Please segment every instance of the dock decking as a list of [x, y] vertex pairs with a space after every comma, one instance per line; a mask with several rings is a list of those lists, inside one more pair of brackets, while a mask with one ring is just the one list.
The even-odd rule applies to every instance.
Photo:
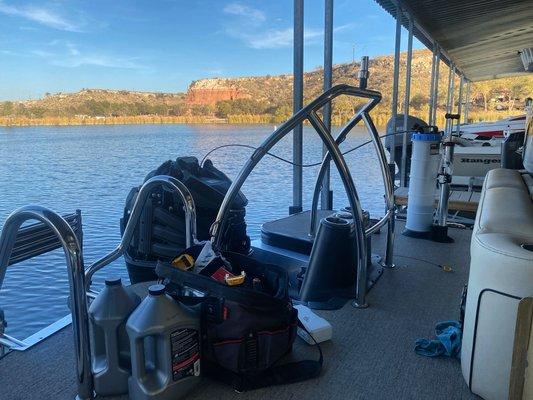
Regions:
[[[416, 355], [413, 350], [415, 339], [422, 337], [433, 338], [435, 322], [458, 318], [459, 312], [458, 305], [462, 289], [468, 278], [471, 230], [450, 228], [450, 234], [456, 243], [442, 244], [396, 235], [395, 254], [396, 269], [386, 271], [368, 296], [369, 309], [354, 309], [349, 303], [338, 311], [317, 311], [333, 325], [333, 340], [322, 345], [325, 359], [324, 370], [319, 378], [301, 383], [275, 387], [237, 394], [230, 388], [206, 379], [194, 392], [187, 396], [188, 400], [214, 399], [218, 400], [235, 399], [244, 400], [341, 399], [354, 400], [367, 399], [392, 400], [431, 399], [454, 400], [479, 398], [470, 392], [461, 374], [460, 361], [456, 359], [431, 359]], [[5, 400], [38, 400], [43, 399], [72, 400], [76, 392], [73, 342], [71, 328], [69, 326], [23, 354], [14, 352], [0, 360], [0, 399]], [[316, 358], [316, 351], [298, 338], [293, 352], [295, 358]], [[385, 241], [385, 234], [374, 234], [373, 239], [373, 251], [382, 255]], [[454, 272], [445, 272], [436, 264], [451, 265]], [[399, 220], [397, 230], [401, 232], [404, 224]], [[113, 398], [125, 400], [127, 396]]]
[[[449, 204], [449, 210], [471, 212], [476, 212], [480, 197], [480, 192], [463, 190], [452, 189], [450, 193]], [[395, 190], [395, 204], [404, 206], [408, 204], [408, 188], [404, 187], [400, 187]], [[438, 201], [438, 192], [436, 192], [435, 199], [435, 207], [437, 207]]]

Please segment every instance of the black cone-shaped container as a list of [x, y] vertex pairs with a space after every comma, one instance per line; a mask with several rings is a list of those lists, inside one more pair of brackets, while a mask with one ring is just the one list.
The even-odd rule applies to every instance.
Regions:
[[355, 236], [354, 225], [347, 220], [333, 216], [321, 220], [318, 232], [311, 251], [309, 264], [300, 292], [300, 300], [310, 308], [319, 309], [340, 309], [349, 299], [354, 298], [357, 274], [356, 268], [357, 262], [357, 251], [355, 245]]

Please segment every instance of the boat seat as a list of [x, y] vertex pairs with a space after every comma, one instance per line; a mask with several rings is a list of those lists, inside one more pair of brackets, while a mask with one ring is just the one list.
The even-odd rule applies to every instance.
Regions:
[[533, 296], [533, 205], [526, 178], [519, 171], [513, 170], [496, 169], [490, 171], [486, 176], [482, 190], [471, 241], [471, 257], [463, 336], [461, 360], [463, 375], [472, 392], [488, 400], [509, 398], [509, 388], [514, 339], [518, 305], [522, 298]]
[[515, 170], [499, 168], [490, 171], [490, 178], [485, 181], [485, 189], [500, 188], [513, 188], [523, 190], [525, 185], [522, 175]]

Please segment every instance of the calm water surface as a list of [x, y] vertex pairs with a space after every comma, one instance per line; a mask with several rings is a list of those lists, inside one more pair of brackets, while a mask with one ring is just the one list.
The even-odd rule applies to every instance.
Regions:
[[[117, 126], [41, 127], [0, 128], [0, 228], [10, 212], [18, 207], [32, 203], [48, 207], [60, 213], [68, 213], [78, 209], [82, 209], [84, 238], [84, 258], [87, 265], [109, 252], [118, 244], [120, 238], [119, 223], [126, 197], [131, 187], [140, 184], [146, 174], [166, 160], [182, 156], [195, 156], [201, 159], [210, 149], [221, 144], [238, 143], [257, 146], [273, 130], [273, 126], [263, 125], [121, 125]], [[21, 339], [67, 314], [68, 279], [62, 249], [9, 267], [0, 295], [0, 308], [4, 309], [9, 325], [7, 331]], [[253, 238], [259, 238], [260, 223], [287, 215], [292, 199], [292, 166], [267, 156], [259, 165], [242, 188], [249, 201], [247, 212], [248, 233]], [[375, 217], [383, 214], [383, 184], [373, 145], [368, 145], [346, 156], [363, 205]], [[233, 179], [252, 151], [243, 148], [224, 148], [210, 155], [214, 164]], [[304, 163], [312, 163], [320, 160], [321, 142], [312, 129], [307, 126], [304, 130]], [[119, 259], [96, 275], [95, 284], [100, 286], [106, 276], [116, 275], [128, 279], [123, 260]], [[309, 208], [318, 167], [304, 169], [304, 208]], [[338, 209], [348, 204], [338, 175], [333, 172], [334, 206]], [[292, 158], [292, 136], [288, 135], [272, 152], [288, 159]], [[343, 145], [343, 150], [369, 139], [365, 131], [355, 130]]]

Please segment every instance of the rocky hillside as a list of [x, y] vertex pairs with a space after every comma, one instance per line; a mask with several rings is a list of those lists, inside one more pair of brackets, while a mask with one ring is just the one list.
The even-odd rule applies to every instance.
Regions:
[[[85, 89], [75, 93], [46, 94], [42, 99], [17, 102], [0, 102], [0, 118], [11, 121], [17, 118], [28, 120], [52, 118], [116, 118], [145, 116], [160, 117], [216, 118], [232, 122], [280, 122], [292, 115], [292, 86], [293, 80], [291, 75], [201, 79], [192, 82], [186, 93], [166, 93], [138, 92], [122, 90]], [[493, 118], [486, 113], [506, 113], [518, 113], [524, 98], [533, 94], [533, 77], [529, 76], [476, 83], [472, 90], [473, 108], [485, 112], [482, 118]], [[427, 100], [430, 83], [431, 53], [425, 49], [413, 53], [411, 91], [411, 112], [424, 118], [427, 114]], [[381, 92], [384, 98], [376, 110], [385, 122], [389, 115], [393, 65], [393, 56], [381, 56], [370, 60], [370, 75], [368, 87]], [[358, 62], [334, 65], [333, 76], [334, 84], [343, 83], [357, 85]], [[322, 68], [304, 74], [305, 102], [319, 95], [323, 89]], [[361, 100], [350, 98], [338, 98], [333, 105], [333, 120], [338, 123], [350, 117]], [[442, 111], [445, 103], [447, 74], [443, 73], [439, 85], [439, 105]], [[402, 97], [404, 89], [404, 74], [402, 69], [399, 92]], [[440, 71], [447, 71], [443, 65]]]

